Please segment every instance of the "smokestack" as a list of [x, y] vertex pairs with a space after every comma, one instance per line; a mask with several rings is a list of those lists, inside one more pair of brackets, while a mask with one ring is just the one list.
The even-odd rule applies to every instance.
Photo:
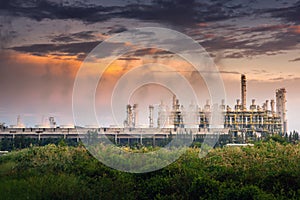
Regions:
[[153, 128], [154, 125], [153, 120], [153, 112], [154, 108], [153, 105], [150, 105], [149, 108], [149, 127], [152, 128]]
[[246, 77], [243, 73], [241, 76], [241, 94], [242, 106], [242, 110], [246, 110]]

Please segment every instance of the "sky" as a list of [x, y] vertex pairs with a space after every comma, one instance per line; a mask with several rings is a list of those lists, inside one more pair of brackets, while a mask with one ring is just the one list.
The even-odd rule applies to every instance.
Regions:
[[[7, 0], [0, 3], [0, 122], [4, 122], [8, 125], [16, 124], [16, 119], [19, 114], [24, 124], [29, 127], [41, 123], [47, 117], [54, 116], [58, 124], [74, 124], [72, 105], [72, 99], [75, 79], [78, 73], [90, 52], [104, 41], [130, 30], [143, 27], [154, 27], [167, 28], [185, 34], [201, 45], [212, 58], [220, 73], [224, 84], [226, 95], [226, 105], [234, 106], [236, 99], [240, 98], [240, 74], [247, 74], [247, 106], [254, 97], [260, 106], [267, 99], [275, 99], [275, 89], [285, 87], [287, 91], [287, 114], [289, 130], [300, 130], [300, 94], [298, 90], [300, 82], [300, 1], [294, 0], [212, 0], [208, 1], [186, 0], [126, 0], [84, 0]], [[114, 88], [123, 75], [138, 67], [151, 63], [158, 63], [169, 66], [178, 71], [197, 88], [197, 95], [200, 100], [199, 107], [203, 106], [208, 94], [203, 79], [195, 74], [187, 62], [173, 53], [155, 49], [136, 49], [116, 59], [105, 72], [96, 90], [95, 106], [97, 115], [105, 117], [105, 110], [109, 107], [107, 99], [112, 95]], [[147, 109], [147, 104], [155, 104], [164, 99], [170, 99], [173, 92], [159, 85], [145, 85], [133, 91], [128, 101], [132, 103], [140, 103], [140, 111], [145, 113]], [[164, 73], [166, 77], [171, 77], [172, 72]], [[125, 107], [124, 112], [119, 118], [125, 118]], [[104, 124], [103, 119], [99, 117], [100, 124]], [[96, 64], [104, 61], [103, 56]], [[141, 71], [136, 77], [143, 76]], [[178, 40], [177, 46], [181, 45]]]

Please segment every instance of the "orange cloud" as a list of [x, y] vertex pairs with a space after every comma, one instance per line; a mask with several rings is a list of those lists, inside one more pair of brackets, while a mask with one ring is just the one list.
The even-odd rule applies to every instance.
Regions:
[[[81, 62], [77, 60], [73, 59], [65, 59], [68, 58], [63, 56], [58, 58], [57, 58], [53, 56], [37, 56], [30, 54], [23, 53], [19, 53], [14, 51], [7, 51], [6, 54], [6, 58], [4, 59], [10, 60], [14, 60], [12, 61], [20, 66], [27, 66], [26, 68], [32, 73], [38, 76], [45, 74], [47, 70], [50, 70], [53, 75], [56, 76], [67, 76], [71, 78], [75, 78], [77, 72], [81, 64]], [[28, 66], [32, 66], [29, 69]]]
[[[181, 58], [177, 56], [168, 59], [160, 58], [157, 59], [150, 56], [145, 56], [139, 60], [116, 60], [109, 65], [102, 76], [98, 84], [96, 95], [96, 107], [100, 108], [109, 107], [111, 102], [110, 103], [110, 99], [114, 91], [114, 89], [121, 77], [126, 77], [126, 73], [139, 67], [149, 64], [158, 65], [157, 69], [153, 69], [156, 71], [149, 71], [148, 68], [141, 69], [142, 74], [139, 75], [143, 76], [148, 75], [148, 73], [150, 77], [158, 73], [162, 73], [161, 75], [167, 79], [171, 80], [174, 76], [174, 72], [180, 74], [187, 79], [190, 83], [192, 87], [199, 88], [199, 79], [201, 82], [201, 76], [196, 73], [194, 73], [195, 69], [193, 69], [191, 65]], [[164, 65], [169, 67], [170, 69], [169, 71], [161, 70], [160, 65]], [[153, 49], [149, 49], [148, 53], [153, 54], [160, 50]], [[206, 94], [205, 91], [201, 90], [201, 95]], [[127, 81], [136, 81], [128, 79]], [[203, 80], [201, 83], [204, 85]], [[155, 95], [161, 95], [155, 93]]]
[[294, 33], [300, 34], [300, 25], [296, 25], [294, 26], [290, 26], [290, 30]]

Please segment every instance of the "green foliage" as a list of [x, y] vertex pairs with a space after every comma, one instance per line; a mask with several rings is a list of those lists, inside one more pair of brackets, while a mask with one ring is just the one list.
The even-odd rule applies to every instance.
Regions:
[[62, 147], [67, 146], [67, 144], [65, 140], [66, 139], [62, 139], [58, 142], [58, 146]]
[[[293, 145], [270, 139], [269, 142], [261, 142], [252, 147], [231, 147], [217, 148], [211, 151], [205, 158], [199, 159], [199, 148], [190, 148], [177, 161], [162, 169], [154, 172], [141, 174], [133, 174], [118, 171], [105, 166], [91, 156], [83, 146], [71, 147], [63, 145], [49, 145], [42, 147], [32, 147], [10, 153], [0, 157], [0, 199], [299, 199], [300, 193], [300, 144]], [[137, 152], [149, 152], [157, 149], [143, 147], [135, 149], [124, 147], [124, 151]]]
[[274, 135], [269, 137], [264, 141], [274, 141], [284, 145], [288, 144], [288, 142], [287, 138], [283, 137], [282, 137], [279, 135]]

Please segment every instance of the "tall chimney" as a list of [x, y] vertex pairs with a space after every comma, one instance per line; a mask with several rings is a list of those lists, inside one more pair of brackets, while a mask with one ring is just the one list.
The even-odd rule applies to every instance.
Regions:
[[241, 94], [242, 106], [242, 110], [246, 110], [246, 77], [243, 73], [241, 76]]

